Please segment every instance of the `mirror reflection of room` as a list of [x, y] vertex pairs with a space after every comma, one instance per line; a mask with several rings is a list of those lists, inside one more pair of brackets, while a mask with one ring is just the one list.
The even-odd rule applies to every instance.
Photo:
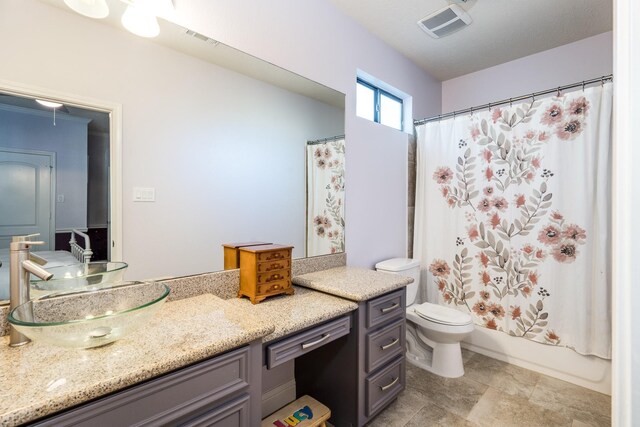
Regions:
[[9, 298], [9, 244], [12, 236], [30, 235], [46, 243], [33, 249], [44, 261], [44, 269], [90, 262], [109, 260], [109, 117], [107, 113], [36, 99], [0, 94], [0, 201], [0, 263], [0, 301]]
[[[339, 244], [308, 254], [306, 239], [306, 142], [344, 134], [344, 94], [280, 68], [168, 21], [159, 20], [160, 35], [151, 41], [134, 35], [122, 28], [119, 18], [128, 5], [119, 1], [109, 2], [112, 15], [104, 20], [91, 20], [74, 13], [62, 1], [24, 2], [22, 11], [46, 9], [48, 19], [42, 24], [50, 36], [32, 49], [25, 61], [34, 61], [33, 66], [25, 64], [22, 68], [45, 77], [44, 87], [72, 97], [92, 94], [83, 107], [93, 109], [92, 97], [122, 105], [122, 114], [111, 114], [111, 125], [120, 130], [105, 138], [111, 139], [110, 150], [119, 149], [123, 154], [110, 157], [109, 179], [115, 184], [106, 211], [121, 207], [121, 218], [111, 212], [108, 248], [113, 254], [130, 265], [125, 276], [129, 281], [184, 276], [222, 270], [224, 266], [223, 243], [265, 241], [293, 246], [293, 259], [337, 252]], [[42, 107], [50, 126], [55, 112], [58, 128], [69, 123], [65, 109], [71, 109], [62, 94], [53, 100], [65, 105], [55, 109]], [[58, 66], [54, 74], [36, 72], [38, 64], [54, 52]], [[59, 57], [77, 58], [78, 52], [83, 52], [84, 61], [57, 61]], [[101, 77], [97, 80], [66, 79], [64, 75]], [[73, 197], [66, 191], [63, 204], [56, 202], [57, 207], [71, 205]], [[101, 246], [97, 236], [90, 241], [94, 252]], [[88, 227], [82, 222], [73, 226], [84, 233]], [[58, 212], [58, 222], [71, 218]], [[66, 35], [55, 30], [61, 26], [67, 28]], [[55, 240], [42, 234], [40, 238], [49, 242]], [[90, 200], [95, 191], [86, 191]], [[103, 259], [96, 253], [91, 260]]]

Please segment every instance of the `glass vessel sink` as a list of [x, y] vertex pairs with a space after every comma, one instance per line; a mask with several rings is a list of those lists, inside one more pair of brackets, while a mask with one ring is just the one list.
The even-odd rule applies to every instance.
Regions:
[[55, 297], [46, 297], [20, 305], [10, 312], [8, 320], [17, 330], [33, 340], [67, 348], [90, 348], [105, 345], [117, 340], [141, 327], [160, 309], [170, 292], [167, 285], [157, 282], [127, 282], [120, 286]]
[[45, 269], [55, 275], [49, 281], [35, 280], [31, 280], [31, 287], [30, 294], [32, 299], [40, 298], [52, 294], [68, 293], [82, 291], [94, 290], [106, 287], [111, 287], [122, 284], [124, 274], [128, 266], [125, 262], [105, 262], [97, 262], [83, 263], [47, 268]]

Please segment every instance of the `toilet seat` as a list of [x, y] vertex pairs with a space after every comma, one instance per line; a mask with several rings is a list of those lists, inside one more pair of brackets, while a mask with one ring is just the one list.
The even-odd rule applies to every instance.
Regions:
[[472, 323], [472, 319], [470, 315], [467, 314], [454, 309], [426, 302], [421, 304], [413, 306], [415, 314], [424, 319], [438, 324], [450, 326], [464, 326]]

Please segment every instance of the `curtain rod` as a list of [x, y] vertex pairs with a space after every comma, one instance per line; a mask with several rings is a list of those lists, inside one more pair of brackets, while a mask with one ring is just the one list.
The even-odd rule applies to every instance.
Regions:
[[560, 92], [570, 89], [580, 87], [584, 88], [587, 85], [597, 83], [601, 83], [603, 84], [608, 81], [613, 81], [613, 74], [580, 82], [534, 93], [513, 98], [506, 99], [496, 102], [489, 103], [482, 105], [435, 116], [429, 118], [414, 120], [414, 126], [418, 126], [429, 122], [443, 119], [463, 114], [472, 113], [487, 108], [491, 109], [493, 107], [512, 103], [525, 100], [530, 98], [534, 99], [537, 97], [553, 93], [557, 93], [559, 97]]
[[307, 141], [307, 145], [314, 145], [323, 143], [336, 140], [343, 139], [345, 138], [345, 135], [339, 135], [335, 136], [311, 141]]

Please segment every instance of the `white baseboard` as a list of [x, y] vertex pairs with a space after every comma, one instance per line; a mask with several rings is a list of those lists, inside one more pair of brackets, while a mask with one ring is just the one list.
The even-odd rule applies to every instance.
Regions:
[[262, 419], [279, 409], [296, 400], [296, 385], [295, 378], [272, 389], [262, 394]]

